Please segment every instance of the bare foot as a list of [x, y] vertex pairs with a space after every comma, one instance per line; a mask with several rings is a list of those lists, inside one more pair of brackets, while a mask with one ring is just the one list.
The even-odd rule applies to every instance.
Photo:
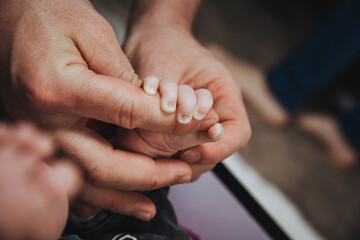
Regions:
[[335, 119], [329, 116], [324, 115], [307, 113], [299, 115], [296, 122], [298, 127], [319, 139], [323, 143], [328, 154], [336, 166], [343, 168], [348, 168], [352, 166], [356, 161], [357, 155], [355, 150], [351, 147], [342, 134], [337, 123]]
[[261, 69], [242, 61], [234, 56], [218, 45], [213, 44], [206, 47], [226, 65], [227, 65], [234, 74], [243, 91], [245, 100], [255, 109], [265, 122], [272, 126], [279, 127], [283, 126], [287, 123], [289, 118], [288, 114], [271, 93], [266, 83], [264, 73]]

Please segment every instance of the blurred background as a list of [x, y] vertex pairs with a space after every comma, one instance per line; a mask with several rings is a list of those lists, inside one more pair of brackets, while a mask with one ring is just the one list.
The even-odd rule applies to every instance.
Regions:
[[[239, 152], [246, 164], [262, 178], [281, 193], [294, 207], [299, 215], [325, 239], [360, 239], [360, 210], [359, 127], [360, 123], [359, 108], [359, 88], [357, 83], [360, 75], [360, 1], [350, 0], [295, 0], [291, 1], [279, 0], [205, 0], [201, 6], [194, 24], [194, 32], [198, 39], [230, 68], [242, 89], [253, 131], [249, 145]], [[119, 10], [122, 17], [126, 17], [133, 1], [107, 1], [110, 8]], [[125, 32], [117, 30], [125, 26], [113, 25], [121, 43]], [[105, 13], [109, 21], [119, 16], [109, 12]], [[114, 2], [122, 6], [116, 9]], [[276, 211], [282, 212], [282, 204]], [[265, 193], [262, 198], [268, 198]]]
[[[352, 114], [344, 125], [352, 130], [355, 136], [351, 139], [337, 123], [348, 110], [354, 111], [358, 102], [359, 92], [357, 85], [360, 74], [360, 63], [356, 54], [360, 55], [359, 28], [354, 26], [360, 26], [359, 5], [356, 1], [314, 0], [296, 0], [292, 1], [274, 0], [249, 0], [231, 1], [209, 0], [203, 2], [196, 20], [194, 30], [199, 39], [204, 43], [230, 67], [243, 88], [245, 100], [253, 131], [252, 137], [247, 147], [240, 151], [245, 161], [266, 179], [280, 189], [290, 201], [294, 203], [306, 220], [326, 239], [360, 239], [360, 173], [357, 160], [359, 160], [356, 147], [359, 141], [360, 118], [358, 114]], [[284, 71], [290, 82], [294, 81], [299, 91], [305, 87], [298, 83], [310, 77], [310, 84], [317, 85], [317, 75], [321, 83], [308, 96], [305, 102], [287, 112], [287, 120], [272, 118], [259, 105], [264, 104], [270, 112], [274, 106], [267, 106], [268, 99], [256, 100], [259, 95], [271, 93], [271, 89], [258, 83], [258, 73], [265, 74], [272, 71]], [[329, 42], [334, 40], [335, 50]], [[281, 115], [275, 107], [276, 114]], [[301, 71], [307, 73], [303, 77]], [[321, 74], [319, 68], [323, 68]]]

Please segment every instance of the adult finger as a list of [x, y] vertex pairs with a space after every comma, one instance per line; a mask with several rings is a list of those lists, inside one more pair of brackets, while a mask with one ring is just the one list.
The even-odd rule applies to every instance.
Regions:
[[[121, 128], [118, 129], [118, 136], [122, 136], [113, 141], [113, 145], [117, 148], [138, 152], [140, 152], [148, 156], [156, 158], [159, 156], [166, 157], [170, 157], [181, 149], [186, 149], [190, 147], [205, 143], [217, 141], [221, 139], [223, 131], [221, 124], [218, 123], [211, 127], [206, 131], [198, 131], [194, 133], [186, 134], [166, 134], [149, 131], [140, 129], [132, 130], [125, 129]], [[158, 141], [154, 144], [153, 142], [155, 138]]]
[[100, 186], [124, 190], [150, 190], [175, 184], [189, 182], [191, 175], [191, 169], [185, 162], [172, 159], [163, 159], [154, 160], [149, 157], [140, 154], [119, 150], [113, 149], [110, 143], [89, 129], [64, 129], [59, 130], [55, 133], [59, 144], [64, 149], [79, 162], [86, 172], [90, 182], [95, 185]]
[[193, 174], [191, 182], [192, 181], [196, 181], [203, 173], [211, 171], [216, 165], [217, 164], [190, 164], [191, 167], [194, 174]]
[[[53, 99], [58, 99], [58, 101], [44, 104], [51, 107], [52, 111], [55, 105], [58, 111], [63, 111], [89, 118], [92, 118], [127, 128], [140, 128], [157, 131], [166, 132], [174, 132], [178, 124], [176, 121], [174, 113], [170, 114], [161, 110], [159, 93], [154, 96], [146, 95], [141, 88], [127, 81], [120, 81], [115, 78], [97, 74], [89, 70], [83, 64], [75, 64], [67, 68], [62, 74], [61, 86], [54, 87], [59, 90], [53, 94], [59, 95]], [[192, 120], [186, 128], [192, 131], [199, 128], [204, 121], [213, 119], [217, 122], [218, 116], [214, 111], [201, 121]]]
[[101, 208], [96, 207], [89, 205], [86, 203], [76, 198], [77, 199], [72, 199], [70, 202], [70, 210], [77, 214], [79, 216], [85, 219], [94, 216], [101, 211]]
[[78, 197], [81, 201], [85, 202], [89, 205], [95, 206], [104, 209], [121, 214], [133, 216], [143, 220], [148, 221], [154, 217], [156, 213], [156, 208], [154, 204], [151, 199], [140, 193], [134, 192], [124, 191], [106, 188], [101, 188], [88, 184], [86, 184], [82, 190]]
[[[213, 143], [209, 143], [198, 146], [185, 150], [181, 152], [181, 159], [187, 162], [191, 163], [196, 162], [199, 164], [214, 164], [219, 162], [230, 156], [233, 153], [244, 146], [245, 146], [250, 136], [249, 129], [245, 128], [242, 128], [238, 121], [225, 121], [227, 122], [220, 122], [224, 129], [224, 133], [223, 137], [220, 141]], [[193, 154], [189, 156], [188, 152], [192, 152]], [[192, 157], [196, 155], [196, 158]]]
[[[49, 113], [58, 112], [68, 115], [61, 121], [54, 117], [51, 122], [49, 119], [43, 120], [42, 124], [51, 127], [59, 127], [59, 122], [66, 122], [66, 126], [73, 125], [75, 120], [72, 116], [91, 118], [110, 123], [127, 128], [142, 128], [150, 130], [166, 132], [173, 132], [177, 124], [175, 114], [166, 113], [160, 109], [160, 99], [159, 94], [152, 96], [147, 95], [140, 87], [127, 80], [130, 78], [136, 78], [136, 74], [132, 71], [123, 70], [128, 72], [118, 78], [106, 76], [95, 72], [89, 69], [89, 67], [75, 43], [70, 38], [60, 38], [58, 44], [63, 47], [59, 49], [52, 50], [53, 60], [56, 64], [48, 68], [42, 68], [38, 66], [33, 71], [22, 62], [25, 73], [23, 78], [19, 78], [20, 93], [26, 92], [26, 103], [31, 110], [28, 114], [32, 114], [40, 123], [44, 112]], [[189, 125], [193, 125], [195, 129], [201, 122], [192, 121]], [[126, 76], [130, 73], [131, 77]]]
[[212, 95], [209, 90], [205, 89], [199, 89], [195, 91], [195, 92], [197, 100], [196, 105], [194, 112], [194, 118], [198, 120], [202, 120], [211, 108], [213, 106], [213, 102]]
[[[223, 160], [239, 149], [240, 149], [246, 145], [251, 135], [251, 130], [247, 115], [243, 104], [241, 100], [241, 94], [239, 89], [232, 84], [228, 84], [228, 86], [221, 89], [217, 89], [217, 91], [209, 89], [213, 94], [215, 104], [214, 107], [219, 114], [221, 123], [224, 129], [224, 134], [222, 139], [218, 142], [205, 144], [183, 151], [181, 159], [190, 162], [196, 162], [200, 164], [215, 164]], [[198, 159], [192, 159], [186, 156], [186, 152], [191, 150], [198, 153]], [[229, 99], [237, 100], [235, 101], [229, 101]], [[219, 97], [224, 96], [226, 97]]]
[[[212, 143], [208, 143], [189, 148], [180, 152], [179, 153], [179, 158], [189, 163], [195, 163], [199, 166], [203, 165], [203, 168], [197, 166], [195, 174], [192, 178], [195, 178], [205, 172], [209, 170], [208, 166], [214, 166], [229, 156], [233, 153], [240, 148], [238, 139], [242, 138], [241, 137], [241, 131], [234, 126], [228, 125], [230, 124], [226, 122], [222, 122], [224, 129], [224, 133], [223, 138], [219, 141]], [[227, 131], [237, 131], [238, 135], [236, 133], [235, 140], [233, 134], [227, 134], [226, 135]], [[204, 172], [201, 172], [202, 169]]]

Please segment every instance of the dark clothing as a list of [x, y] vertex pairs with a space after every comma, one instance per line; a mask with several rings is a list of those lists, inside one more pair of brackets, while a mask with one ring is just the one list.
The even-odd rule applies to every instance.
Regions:
[[339, 123], [344, 133], [344, 134], [347, 138], [354, 146], [358, 151], [359, 153], [360, 151], [360, 101], [357, 101], [357, 105], [355, 107], [354, 105], [354, 110], [340, 116], [339, 119]]
[[[297, 111], [310, 101], [315, 98], [336, 81], [343, 71], [360, 59], [360, 1], [356, 0], [345, 0], [340, 2], [338, 6], [333, 12], [304, 44], [293, 54], [282, 61], [280, 65], [269, 71], [267, 75], [268, 85], [272, 92], [286, 110], [292, 113]], [[360, 122], [359, 118], [360, 114], [358, 92], [353, 99], [352, 107], [341, 110], [337, 109], [333, 112], [339, 121], [339, 124], [350, 143], [360, 152], [359, 132]], [[352, 82], [357, 82], [360, 77], [360, 73], [357, 76], [353, 76]], [[338, 95], [337, 89], [333, 89], [332, 96]], [[328, 102], [324, 101], [328, 104], [334, 101], [334, 96]], [[338, 106], [342, 104], [335, 103], [334, 105]]]
[[336, 9], [332, 15], [315, 32], [295, 53], [285, 59], [276, 67], [268, 72], [268, 84], [274, 94], [287, 110], [291, 112], [298, 110], [308, 100], [322, 88], [334, 80], [335, 75], [337, 74], [354, 60], [360, 53], [360, 1], [354, 0], [348, 0], [342, 2]]
[[190, 238], [186, 232], [179, 228], [174, 210], [170, 202], [167, 197], [170, 188], [164, 188], [149, 192], [147, 195], [154, 201], [157, 209], [157, 214], [151, 221], [145, 222], [136, 218], [113, 213], [105, 210], [101, 212], [96, 216], [89, 220], [81, 222], [77, 222], [74, 218], [70, 216], [65, 230], [63, 236], [60, 240], [132, 240], [136, 239], [141, 240], [190, 240]]

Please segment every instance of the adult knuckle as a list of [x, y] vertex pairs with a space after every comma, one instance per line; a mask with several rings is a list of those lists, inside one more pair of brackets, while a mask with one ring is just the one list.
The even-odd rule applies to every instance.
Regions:
[[140, 123], [139, 113], [139, 109], [134, 105], [136, 105], [134, 101], [130, 99], [124, 101], [123, 102], [118, 113], [117, 114], [117, 123], [122, 127], [129, 129], [133, 129], [138, 127]]
[[103, 31], [103, 33], [104, 33], [110, 36], [110, 35], [114, 35], [114, 31], [111, 25], [107, 20], [103, 18], [103, 22], [102, 20], [101, 25], [99, 25]]
[[159, 181], [157, 176], [156, 175], [152, 175], [151, 178], [152, 178], [150, 182], [151, 184], [147, 187], [149, 187], [149, 190], [153, 190], [159, 187]]
[[225, 65], [221, 64], [219, 64], [216, 68], [215, 66], [215, 71], [221, 80], [222, 79], [228, 81], [235, 81], [235, 78], [233, 74], [230, 69], [228, 69]]
[[154, 163], [147, 166], [148, 170], [141, 178], [140, 181], [141, 181], [143, 185], [143, 189], [141, 190], [153, 190], [159, 188], [161, 185], [161, 181], [159, 178], [159, 171], [157, 165]]
[[137, 85], [139, 84], [139, 79], [133, 68], [132, 69], [131, 65], [128, 65], [123, 67], [123, 70], [120, 75], [119, 78], [123, 80], [134, 84]]
[[92, 31], [96, 33], [97, 36], [102, 36], [98, 38], [96, 38], [96, 42], [99, 47], [102, 48], [107, 48], [113, 44], [116, 43], [117, 45], [117, 40], [113, 29], [109, 22], [108, 22], [104, 19], [101, 23], [95, 24], [94, 23], [92, 27], [93, 29]]
[[52, 110], [56, 104], [53, 97], [52, 98], [52, 94], [49, 93], [49, 91], [45, 93], [45, 91], [42, 91], [39, 89], [29, 93], [29, 101], [31, 108], [35, 109], [36, 110], [46, 111], [47, 110]]
[[109, 176], [109, 172], [107, 168], [103, 166], [95, 166], [97, 167], [93, 167], [91, 170], [87, 171], [87, 177], [89, 182], [94, 185], [99, 186], [104, 185], [108, 182]]
[[56, 105], [57, 101], [56, 93], [50, 85], [49, 80], [46, 76], [48, 76], [41, 71], [37, 70], [38, 71], [32, 71], [21, 74], [18, 78], [19, 89], [20, 93], [23, 93], [25, 103], [32, 109], [37, 110], [51, 110]]
[[159, 188], [159, 180], [157, 176], [153, 175], [144, 175], [137, 181], [139, 185], [138, 189], [136, 190], [144, 191], [153, 190]]
[[115, 212], [118, 210], [117, 207], [116, 201], [115, 203], [113, 200], [111, 200], [107, 202], [104, 206], [105, 209], [110, 211]]

